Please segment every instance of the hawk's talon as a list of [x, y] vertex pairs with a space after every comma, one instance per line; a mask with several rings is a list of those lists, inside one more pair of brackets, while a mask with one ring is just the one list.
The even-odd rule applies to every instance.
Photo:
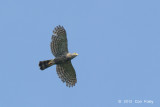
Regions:
[[49, 62], [48, 65], [52, 65], [52, 62]]

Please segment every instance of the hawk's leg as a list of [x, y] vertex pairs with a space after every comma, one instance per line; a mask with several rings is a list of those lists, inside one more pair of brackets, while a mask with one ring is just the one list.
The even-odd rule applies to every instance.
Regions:
[[50, 66], [54, 64], [54, 58], [52, 61], [51, 59], [48, 63], [49, 66], [50, 64]]

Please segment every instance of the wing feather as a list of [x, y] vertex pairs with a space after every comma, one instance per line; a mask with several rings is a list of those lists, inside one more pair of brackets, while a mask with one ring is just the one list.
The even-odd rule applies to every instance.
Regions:
[[53, 31], [52, 40], [50, 46], [51, 46], [51, 50], [54, 56], [57, 57], [62, 55], [66, 55], [64, 54], [68, 53], [68, 48], [67, 37], [65, 29], [62, 27], [64, 26], [60, 26], [60, 25], [56, 27]]
[[62, 82], [66, 82], [66, 86], [70, 87], [73, 86], [71, 87], [75, 86], [75, 85], [77, 81], [76, 77], [76, 73], [72, 65], [71, 61], [69, 61], [67, 62], [62, 64], [58, 64], [56, 67], [56, 70], [59, 77], [62, 81]]

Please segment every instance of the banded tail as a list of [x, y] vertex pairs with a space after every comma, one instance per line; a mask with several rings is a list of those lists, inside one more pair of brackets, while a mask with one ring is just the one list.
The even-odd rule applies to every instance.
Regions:
[[40, 69], [43, 70], [55, 64], [54, 61], [55, 60], [47, 60], [43, 61], [40, 61], [39, 64]]

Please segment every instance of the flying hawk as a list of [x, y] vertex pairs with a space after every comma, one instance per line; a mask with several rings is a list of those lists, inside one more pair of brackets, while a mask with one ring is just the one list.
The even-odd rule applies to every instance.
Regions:
[[68, 52], [67, 35], [65, 30], [64, 27], [59, 25], [60, 26], [55, 27], [55, 29], [53, 31], [52, 40], [50, 45], [51, 49], [52, 52], [55, 57], [54, 59], [42, 61], [39, 62], [40, 69], [43, 70], [53, 65], [56, 65], [56, 70], [59, 77], [63, 82], [66, 82], [66, 86], [71, 87], [75, 86], [76, 82], [77, 82], [75, 69], [74, 69], [72, 65], [71, 60], [77, 56], [79, 54], [75, 53], [70, 53]]

